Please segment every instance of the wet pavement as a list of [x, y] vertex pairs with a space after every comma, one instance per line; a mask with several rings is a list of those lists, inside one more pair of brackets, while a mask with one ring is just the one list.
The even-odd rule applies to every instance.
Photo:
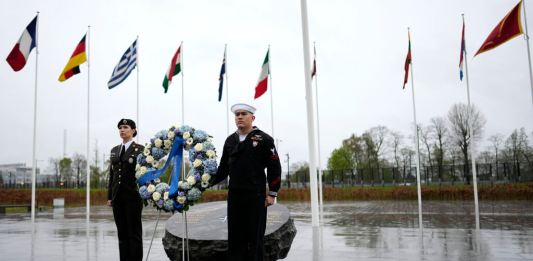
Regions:
[[[480, 232], [475, 231], [474, 209], [472, 202], [458, 201], [423, 201], [423, 230], [418, 228], [417, 201], [357, 201], [355, 202], [331, 202], [324, 205], [323, 225], [315, 230], [311, 225], [311, 213], [309, 204], [299, 203], [286, 203], [294, 220], [298, 231], [286, 260], [494, 260], [533, 260], [533, 205], [531, 201], [480, 201]], [[8, 214], [0, 217], [0, 260], [118, 260], [118, 246], [116, 230], [111, 211], [108, 207], [93, 207], [91, 213], [91, 222], [88, 226], [85, 219], [85, 208], [58, 209], [37, 214], [36, 225], [32, 227], [29, 214]], [[171, 216], [162, 212], [148, 260], [167, 260], [161, 240], [164, 235], [164, 223]], [[157, 211], [146, 207], [143, 211], [143, 236], [145, 257], [156, 225]]]

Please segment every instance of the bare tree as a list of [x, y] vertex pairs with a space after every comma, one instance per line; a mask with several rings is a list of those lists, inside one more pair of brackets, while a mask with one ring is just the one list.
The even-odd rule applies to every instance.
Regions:
[[365, 143], [366, 149], [367, 154], [378, 170], [379, 170], [380, 166], [380, 158], [383, 153], [383, 147], [386, 143], [388, 138], [389, 132], [388, 128], [380, 125], [380, 126], [373, 127], [363, 133], [362, 137]]
[[397, 182], [396, 181], [395, 176], [394, 178], [395, 173], [398, 173], [400, 169], [400, 159], [401, 161], [400, 154], [400, 145], [402, 144], [403, 136], [401, 133], [394, 131], [390, 131], [391, 138], [390, 141], [390, 145], [393, 151], [393, 157], [395, 165], [395, 169], [393, 171], [393, 183]]
[[463, 154], [464, 162], [464, 174], [467, 184], [471, 184], [468, 176], [469, 171], [468, 162], [468, 149], [472, 141], [477, 141], [481, 139], [484, 127], [486, 121], [484, 117], [475, 106], [468, 107], [466, 104], [458, 103], [459, 104], [454, 104], [448, 113], [448, 119], [450, 123], [450, 129], [452, 141], [460, 148]]
[[50, 158], [49, 161], [49, 165], [50, 165], [52, 169], [52, 173], [54, 173], [55, 179], [56, 187], [59, 187], [60, 185], [60, 160], [57, 158]]
[[87, 162], [84, 156], [80, 154], [76, 153], [75, 153], [72, 158], [73, 158], [72, 165], [73, 163], [73, 170], [75, 171], [76, 175], [76, 187], [79, 188], [80, 188], [80, 186], [81, 176], [86, 174], [86, 167]]
[[430, 169], [426, 175], [432, 176], [433, 169], [432, 156], [431, 158], [432, 138], [433, 134], [432, 133], [432, 129], [430, 126], [426, 127], [423, 127], [420, 123], [419, 125], [419, 137], [422, 142], [424, 145], [427, 151], [427, 159]]
[[498, 170], [499, 160], [499, 152], [504, 141], [504, 135], [498, 133], [489, 137], [488, 140], [491, 144], [492, 149], [494, 149], [495, 163], [496, 167], [495, 165], [496, 176], [498, 176], [499, 172]]
[[440, 183], [443, 178], [443, 169], [445, 153], [445, 146], [449, 132], [447, 127], [445, 118], [441, 117], [435, 117], [430, 119], [433, 137], [435, 141], [435, 158], [436, 158], [439, 181]]

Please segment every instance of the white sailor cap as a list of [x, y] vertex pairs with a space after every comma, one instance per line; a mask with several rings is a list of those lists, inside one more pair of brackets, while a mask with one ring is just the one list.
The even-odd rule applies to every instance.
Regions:
[[257, 109], [252, 106], [244, 103], [239, 103], [232, 105], [231, 110], [234, 113], [239, 110], [245, 110], [253, 114], [254, 114], [256, 110]]

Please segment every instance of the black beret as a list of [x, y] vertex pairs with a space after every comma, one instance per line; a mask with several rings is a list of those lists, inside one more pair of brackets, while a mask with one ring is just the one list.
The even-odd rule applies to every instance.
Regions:
[[129, 119], [122, 119], [118, 122], [117, 127], [118, 128], [122, 125], [127, 125], [131, 127], [133, 129], [135, 129], [135, 132], [133, 136], [135, 137], [137, 134], [136, 128], [136, 124], [133, 120]]

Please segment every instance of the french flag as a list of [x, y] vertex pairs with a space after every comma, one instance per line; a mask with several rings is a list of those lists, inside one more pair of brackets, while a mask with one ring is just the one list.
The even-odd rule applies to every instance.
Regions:
[[36, 36], [37, 20], [38, 16], [36, 16], [26, 28], [23, 32], [20, 38], [9, 54], [6, 60], [11, 67], [14, 71], [18, 71], [22, 69], [25, 65], [30, 54], [33, 48], [37, 46]]

